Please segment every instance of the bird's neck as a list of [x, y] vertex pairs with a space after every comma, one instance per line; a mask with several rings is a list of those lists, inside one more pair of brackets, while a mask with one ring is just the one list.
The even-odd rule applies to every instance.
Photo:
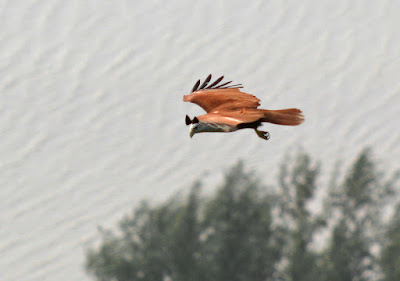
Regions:
[[236, 130], [236, 128], [230, 126], [225, 124], [213, 123], [206, 123], [205, 129], [204, 132], [231, 132]]

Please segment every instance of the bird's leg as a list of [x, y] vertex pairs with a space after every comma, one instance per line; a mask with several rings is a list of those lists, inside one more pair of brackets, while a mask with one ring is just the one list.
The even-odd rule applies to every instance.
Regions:
[[261, 131], [256, 128], [255, 127], [255, 131], [258, 136], [263, 139], [268, 140], [269, 140], [270, 136], [269, 132], [263, 131]]

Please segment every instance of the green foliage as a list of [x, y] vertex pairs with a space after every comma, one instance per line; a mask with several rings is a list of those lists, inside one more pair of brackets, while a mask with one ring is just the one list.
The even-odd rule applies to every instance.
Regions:
[[215, 196], [202, 201], [199, 197], [199, 184], [195, 184], [186, 201], [170, 201], [158, 207], [150, 208], [147, 204], [143, 204], [134, 213], [132, 217], [125, 218], [120, 225], [121, 237], [110, 233], [103, 234], [103, 242], [99, 249], [88, 250], [86, 267], [88, 271], [101, 281], [112, 280], [162, 280], [167, 277], [175, 281], [218, 280], [267, 280], [273, 273], [275, 264], [280, 260], [282, 241], [274, 232], [272, 226], [270, 200], [262, 191], [261, 186], [252, 173], [246, 172], [240, 162], [226, 174], [225, 182], [218, 190]]
[[[324, 281], [339, 280], [343, 281], [400, 280], [400, 220], [400, 206], [387, 227], [382, 220], [383, 213], [392, 202], [395, 194], [394, 189], [400, 173], [385, 181], [383, 174], [377, 169], [369, 150], [363, 150], [342, 180], [339, 173], [335, 173], [330, 188], [323, 188], [318, 179], [320, 165], [304, 153], [299, 153], [294, 159], [287, 157], [281, 167], [277, 187], [265, 188], [253, 172], [248, 172], [242, 163], [238, 163], [225, 174], [224, 181], [212, 196], [201, 198], [200, 193], [200, 183], [195, 183], [187, 196], [181, 200], [174, 199], [157, 206], [142, 203], [132, 214], [121, 221], [118, 234], [102, 230], [102, 242], [98, 248], [88, 250], [86, 258], [86, 269], [99, 281], [158, 280], [189, 281], [241, 281], [250, 280], [255, 281], [282, 280], [293, 281], [320, 280]], [[322, 232], [328, 233], [327, 243], [317, 246], [314, 238]], [[322, 206], [323, 212], [317, 213], [315, 206]], [[326, 199], [321, 201], [321, 191], [325, 191]], [[379, 257], [381, 245], [385, 245]]]
[[385, 234], [386, 241], [382, 253], [381, 261], [382, 270], [385, 275], [385, 281], [400, 280], [400, 218], [400, 205], [398, 205], [393, 217]]
[[273, 274], [275, 263], [280, 260], [282, 241], [274, 232], [272, 224], [270, 199], [261, 192], [261, 186], [252, 173], [245, 173], [242, 163], [238, 163], [225, 177], [225, 182], [218, 190], [215, 197], [207, 202], [205, 212], [205, 223], [210, 234], [207, 240], [206, 246], [208, 253], [212, 258], [210, 265], [213, 273], [210, 280], [224, 280], [228, 281], [245, 280], [264, 281]]
[[317, 273], [317, 255], [310, 250], [313, 237], [317, 230], [324, 225], [324, 220], [320, 214], [310, 211], [310, 205], [315, 198], [317, 190], [317, 179], [319, 172], [319, 164], [312, 161], [309, 156], [303, 153], [299, 153], [294, 161], [290, 157], [286, 158], [281, 167], [279, 178], [279, 190], [282, 201], [280, 205], [281, 211], [280, 218], [281, 222], [287, 227], [286, 234], [288, 235], [286, 246], [287, 251], [286, 256], [288, 265], [285, 269], [286, 279], [291, 280], [313, 280]]
[[359, 156], [353, 164], [342, 183], [338, 186], [332, 186], [330, 192], [327, 205], [330, 205], [328, 210], [332, 215], [330, 220], [333, 225], [332, 233], [327, 250], [325, 254], [325, 280], [341, 280], [345, 281], [358, 280], [376, 280], [379, 270], [377, 267], [377, 254], [373, 252], [373, 247], [381, 245], [382, 237], [382, 213], [385, 208], [387, 200], [393, 193], [392, 185], [382, 181], [382, 175], [376, 168], [369, 149], [362, 151]]
[[110, 280], [162, 280], [165, 274], [171, 271], [169, 262], [170, 258], [169, 247], [168, 241], [172, 231], [171, 223], [176, 215], [178, 210], [172, 200], [165, 204], [155, 208], [150, 208], [145, 202], [137, 209], [132, 217], [127, 217], [122, 220], [120, 227], [123, 236], [117, 236], [108, 232], [103, 232], [103, 242], [98, 251], [92, 249], [88, 251], [87, 260], [87, 269], [101, 281]]

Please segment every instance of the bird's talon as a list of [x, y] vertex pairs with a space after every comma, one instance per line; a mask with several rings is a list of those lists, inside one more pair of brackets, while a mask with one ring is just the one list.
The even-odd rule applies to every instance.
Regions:
[[269, 132], [261, 131], [260, 131], [256, 129], [255, 130], [256, 132], [259, 137], [263, 139], [268, 140], [270, 139], [270, 135]]

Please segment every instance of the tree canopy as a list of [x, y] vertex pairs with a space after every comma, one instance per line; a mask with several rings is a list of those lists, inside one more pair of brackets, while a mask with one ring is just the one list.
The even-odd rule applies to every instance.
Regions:
[[[155, 280], [188, 281], [204, 280], [233, 281], [253, 280], [257, 281], [278, 280], [296, 281], [301, 280], [400, 280], [399, 206], [390, 221], [386, 223], [383, 219], [386, 213], [395, 203], [398, 173], [386, 180], [386, 175], [377, 168], [370, 151], [366, 148], [342, 176], [336, 173], [332, 185], [322, 186], [318, 180], [321, 165], [305, 153], [299, 153], [294, 159], [287, 157], [282, 163], [276, 186], [264, 186], [254, 171], [249, 171], [241, 161], [227, 171], [223, 181], [213, 194], [207, 196], [201, 195], [201, 182], [194, 183], [186, 197], [175, 196], [162, 204], [153, 206], [144, 202], [120, 221], [118, 232], [106, 230], [101, 232], [102, 240], [101, 245], [86, 252], [86, 270], [99, 281]], [[315, 238], [325, 232], [325, 243]], [[318, 204], [324, 207], [315, 208]]]

